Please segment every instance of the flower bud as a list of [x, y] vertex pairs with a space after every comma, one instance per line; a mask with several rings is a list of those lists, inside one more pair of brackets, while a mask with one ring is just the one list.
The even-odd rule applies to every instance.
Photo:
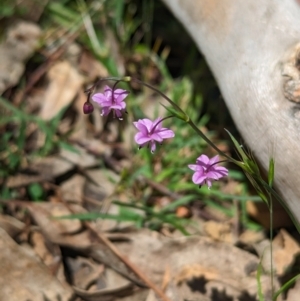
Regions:
[[85, 102], [83, 106], [83, 110], [84, 114], [90, 114], [92, 113], [94, 109], [93, 105], [89, 102]]

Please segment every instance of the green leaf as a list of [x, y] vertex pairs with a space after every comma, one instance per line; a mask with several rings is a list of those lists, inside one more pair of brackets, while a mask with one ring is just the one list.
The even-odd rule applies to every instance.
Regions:
[[260, 187], [259, 185], [251, 175], [246, 173], [247, 178], [248, 178], [252, 185], [255, 189], [260, 198], [269, 206], [269, 203], [268, 198]]
[[246, 163], [249, 159], [244, 150], [242, 147], [231, 133], [226, 129], [225, 130], [229, 135], [232, 141], [233, 142], [236, 149], [240, 155], [243, 162]]
[[197, 199], [197, 196], [193, 195], [188, 195], [180, 198], [173, 202], [161, 209], [160, 213], [164, 213], [165, 212], [174, 210], [178, 207], [181, 206], [186, 205], [192, 201]]
[[175, 103], [168, 101], [173, 105], [172, 107], [168, 106], [166, 106], [163, 104], [161, 104], [164, 108], [174, 116], [186, 122], [190, 121], [189, 120], [189, 116], [186, 114], [180, 109], [178, 109], [176, 104]]
[[42, 199], [44, 194], [44, 190], [42, 186], [38, 183], [34, 183], [28, 186], [28, 192], [32, 200], [37, 201]]
[[138, 214], [134, 215], [123, 215], [117, 214], [119, 215], [110, 214], [95, 212], [88, 212], [90, 213], [71, 214], [73, 215], [63, 216], [57, 216], [52, 218], [59, 219], [69, 219], [88, 220], [105, 219], [109, 219], [121, 222], [129, 221], [137, 223], [139, 220], [143, 218], [142, 216], [138, 216]]
[[289, 280], [284, 284], [282, 286], [279, 290], [276, 291], [272, 299], [274, 301], [276, 301], [279, 295], [286, 291], [300, 278], [300, 274], [297, 275], [291, 279]]
[[265, 301], [262, 291], [261, 279], [262, 271], [262, 265], [260, 261], [258, 266], [256, 277], [257, 281], [257, 285], [258, 291], [259, 301]]
[[60, 148], [64, 149], [77, 154], [80, 154], [80, 151], [73, 145], [64, 141], [59, 141], [58, 144]]
[[8, 187], [4, 186], [1, 191], [0, 196], [2, 200], [6, 200], [11, 198], [12, 197], [10, 189]]
[[275, 170], [275, 162], [273, 158], [271, 158], [269, 162], [268, 180], [269, 186], [272, 187], [273, 187], [274, 178]]

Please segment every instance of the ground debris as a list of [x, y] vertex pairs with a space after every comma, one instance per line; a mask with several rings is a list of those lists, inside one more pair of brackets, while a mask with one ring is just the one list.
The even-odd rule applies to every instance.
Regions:
[[7, 30], [6, 38], [0, 45], [0, 95], [7, 89], [17, 84], [24, 71], [26, 62], [34, 52], [38, 42], [41, 32], [40, 28], [36, 24], [29, 22], [23, 21], [19, 21]]
[[0, 300], [18, 301], [22, 300], [43, 301], [47, 298], [47, 300], [54, 300], [69, 301], [73, 293], [72, 290], [68, 284], [59, 282], [39, 260], [29, 251], [14, 242], [3, 229], [0, 229], [0, 274], [6, 277], [0, 277]]

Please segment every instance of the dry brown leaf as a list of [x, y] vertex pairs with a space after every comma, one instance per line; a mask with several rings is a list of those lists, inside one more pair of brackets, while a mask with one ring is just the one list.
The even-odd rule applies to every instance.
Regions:
[[252, 245], [261, 241], [265, 238], [265, 233], [264, 235], [263, 231], [255, 231], [248, 229], [246, 229], [240, 236], [238, 240], [244, 244], [248, 245]]
[[49, 81], [49, 84], [45, 94], [43, 103], [39, 114], [41, 118], [45, 120], [49, 120], [56, 116], [61, 110], [72, 102], [80, 90], [83, 83], [83, 78], [75, 68], [67, 61], [62, 61], [54, 64], [47, 73]]
[[4, 230], [0, 229], [0, 275], [5, 275], [5, 277], [0, 277], [0, 300], [18, 301], [23, 300], [40, 301], [49, 300], [53, 300], [69, 301], [73, 293], [70, 287], [66, 283], [62, 284], [55, 277], [51, 275], [48, 269], [42, 263], [29, 253], [25, 248], [18, 245], [14, 242]]
[[63, 201], [68, 202], [72, 202], [80, 204], [83, 202], [82, 196], [83, 198], [83, 187], [85, 182], [85, 178], [78, 174], [76, 174], [69, 179], [61, 184], [60, 188], [61, 194]]
[[113, 301], [141, 301], [146, 299], [148, 295], [148, 289], [137, 289], [139, 290], [134, 290], [130, 296], [122, 297], [118, 297]]
[[[256, 296], [257, 288], [256, 272], [259, 261], [257, 257], [232, 245], [221, 242], [215, 242], [210, 239], [201, 237], [185, 237], [178, 239], [167, 239], [145, 231], [141, 231], [130, 235], [131, 243], [116, 244], [120, 250], [129, 257], [130, 260], [148, 275], [153, 281], [159, 285], [162, 281], [165, 270], [168, 266], [171, 268], [171, 274], [173, 278], [169, 285], [177, 290], [177, 294], [184, 283], [189, 284], [191, 292], [193, 285], [201, 286], [201, 279], [205, 280], [206, 284], [216, 281], [222, 285], [222, 290], [218, 286], [217, 291], [221, 294], [223, 290], [235, 293], [230, 297], [235, 300], [246, 292], [252, 296]], [[270, 285], [269, 276], [261, 275], [261, 281], [264, 291], [266, 295], [270, 290]], [[206, 290], [208, 295], [212, 294], [212, 288]], [[189, 297], [181, 295], [180, 301]]]
[[[119, 180], [119, 176], [115, 173], [110, 170], [96, 169], [92, 170], [90, 170], [86, 171], [86, 175], [91, 179], [94, 181], [92, 183], [88, 178], [86, 181], [84, 188], [84, 193], [85, 197], [90, 198], [96, 200], [101, 204], [101, 202], [115, 191], [116, 184], [117, 184]], [[100, 183], [97, 185], [93, 183], [95, 183]]]
[[226, 223], [219, 223], [215, 221], [212, 220], [210, 221], [205, 222], [203, 226], [205, 231], [207, 235], [215, 240], [231, 243], [234, 241], [234, 236], [230, 225]]
[[61, 257], [61, 252], [58, 246], [46, 240], [44, 236], [40, 232], [35, 229], [36, 230], [33, 230], [30, 236], [30, 244], [32, 245], [33, 249], [35, 252], [48, 267], [52, 267], [56, 266], [59, 261], [60, 263]]
[[94, 244], [84, 250], [85, 254], [89, 256], [95, 260], [95, 261], [103, 263], [110, 267], [128, 279], [129, 279], [140, 286], [144, 287], [144, 284], [134, 272], [122, 261], [112, 252], [110, 248], [103, 244]]
[[155, 294], [153, 290], [149, 290], [149, 293], [145, 301], [158, 301], [159, 300]]
[[77, 288], [81, 289], [86, 290], [94, 283], [96, 283], [99, 278], [103, 275], [104, 271], [104, 267], [102, 264], [96, 263], [93, 260], [81, 257], [80, 255], [75, 258], [69, 257], [65, 258], [65, 264], [72, 275], [72, 285]]
[[14, 188], [28, 185], [32, 183], [40, 182], [45, 181], [50, 181], [54, 178], [60, 176], [65, 173], [71, 170], [74, 166], [74, 164], [70, 162], [66, 159], [58, 156], [51, 156], [53, 157], [41, 158], [37, 159], [32, 163], [28, 167], [29, 172], [24, 172], [8, 178], [6, 185], [9, 188]]
[[6, 186], [9, 188], [15, 188], [19, 187], [26, 186], [32, 183], [37, 183], [41, 182], [45, 180], [50, 180], [47, 174], [42, 175], [31, 175], [23, 173], [19, 173], [19, 174], [9, 177], [6, 183]]
[[63, 204], [59, 203], [54, 204], [50, 203], [35, 203], [27, 206], [31, 215], [40, 228], [42, 232], [46, 239], [55, 244], [71, 247], [77, 249], [88, 247], [91, 243], [90, 236], [88, 231], [78, 232], [81, 228], [81, 223], [77, 220], [68, 220], [54, 219], [53, 216], [71, 215], [71, 213]]
[[[202, 289], [200, 285], [197, 287], [193, 289], [191, 289], [191, 285], [193, 285], [193, 283], [188, 283], [184, 282], [179, 287], [172, 283], [170, 283], [166, 292], [169, 298], [173, 301], [183, 301], [181, 300], [188, 301], [212, 301], [212, 298], [209, 297], [205, 295], [206, 290], [203, 287], [204, 291], [200, 291]], [[227, 298], [229, 299], [224, 299], [225, 300], [232, 300], [232, 298]], [[223, 300], [223, 299], [215, 299], [216, 300], [224, 301]]]
[[[58, 204], [40, 203], [38, 204], [28, 204], [27, 206], [33, 218], [40, 228], [46, 239], [53, 243], [70, 248], [94, 259], [95, 261], [103, 263], [111, 267], [122, 275], [141, 286], [144, 285], [136, 274], [123, 263], [107, 245], [100, 242], [95, 245], [95, 240], [88, 230], [79, 233], [77, 226], [79, 222], [76, 220], [57, 220], [53, 219], [53, 216], [56, 211], [60, 215], [68, 215], [72, 213], [65, 207], [64, 209], [62, 204]], [[77, 213], [82, 211], [79, 206], [71, 205], [69, 206]], [[77, 229], [77, 233], [67, 235], [67, 233], [72, 233]]]
[[29, 22], [23, 21], [19, 21], [7, 30], [7, 36], [5, 40], [0, 44], [0, 95], [8, 88], [13, 86], [17, 84], [24, 71], [25, 65], [26, 60], [33, 54], [36, 46], [37, 46], [39, 37], [41, 33], [40, 28], [35, 24]]
[[274, 238], [273, 243], [273, 256], [277, 275], [282, 276], [288, 268], [292, 266], [295, 261], [296, 257], [296, 256], [300, 254], [300, 247], [298, 243], [286, 230], [282, 229], [281, 229], [278, 235]]
[[[250, 216], [261, 224], [264, 228], [269, 229], [270, 227], [270, 212], [268, 207], [265, 203], [261, 202], [257, 202], [249, 201], [246, 204], [247, 212]], [[292, 222], [286, 211], [282, 207], [278, 201], [274, 200], [273, 207], [273, 228], [287, 227], [292, 225]]]
[[100, 300], [107, 301], [113, 300], [117, 297], [123, 297], [121, 296], [131, 295], [134, 285], [126, 279], [110, 269], [105, 269], [105, 288], [100, 289], [96, 287], [92, 290], [84, 290], [77, 287], [73, 287], [77, 295], [81, 296], [84, 300], [89, 301], [96, 301]]
[[192, 265], [187, 265], [180, 271], [175, 280], [176, 284], [180, 284], [185, 281], [190, 279], [204, 277], [207, 281], [216, 280], [220, 277], [219, 275], [219, 271], [216, 269], [208, 268], [207, 266], [203, 266], [200, 264], [190, 264]]
[[17, 235], [25, 228], [25, 224], [13, 217], [12, 216], [4, 215], [1, 214], [0, 217], [0, 228], [4, 229], [11, 237], [15, 237]]
[[79, 61], [79, 68], [82, 73], [87, 77], [87, 81], [89, 82], [93, 82], [98, 78], [108, 77], [109, 75], [107, 69], [87, 51], [83, 51]]
[[81, 168], [89, 168], [99, 164], [99, 160], [93, 155], [86, 150], [87, 149], [77, 145], [76, 146], [72, 146], [74, 147], [74, 151], [70, 151], [66, 149], [61, 149], [59, 154], [61, 158]]
[[47, 220], [43, 228], [48, 227], [52, 229], [50, 230], [60, 235], [70, 234], [78, 232], [81, 228], [81, 224], [79, 220], [73, 219], [56, 219], [57, 217], [71, 215], [71, 213], [64, 204], [60, 203], [39, 202], [41, 203], [33, 203], [28, 207], [33, 217], [36, 221], [40, 220], [39, 214], [43, 215], [44, 217], [47, 216]]
[[269, 239], [265, 239], [253, 245], [253, 246], [255, 250], [261, 259], [261, 264], [263, 268], [263, 270], [270, 274], [271, 272], [272, 266], [271, 261], [270, 242], [270, 240]]

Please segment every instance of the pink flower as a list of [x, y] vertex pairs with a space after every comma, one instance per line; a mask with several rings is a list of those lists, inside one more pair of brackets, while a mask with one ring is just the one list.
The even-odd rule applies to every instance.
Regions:
[[102, 116], [107, 116], [110, 112], [112, 109], [114, 116], [117, 116], [121, 121], [122, 119], [122, 115], [121, 111], [126, 109], [126, 104], [124, 100], [127, 96], [129, 93], [128, 91], [121, 89], [117, 89], [113, 90], [109, 87], [105, 85], [104, 92], [105, 93], [97, 93], [92, 96], [93, 101], [100, 105], [102, 109], [101, 117]]
[[152, 121], [148, 119], [141, 119], [136, 122], [133, 122], [134, 126], [140, 131], [135, 135], [135, 140], [137, 144], [141, 147], [142, 147], [149, 143], [150, 148], [152, 153], [155, 151], [156, 147], [156, 142], [162, 143], [163, 139], [173, 138], [175, 135], [173, 131], [167, 128], [162, 128], [162, 123], [163, 119], [159, 117], [156, 120]]
[[217, 164], [219, 160], [219, 156], [217, 155], [214, 157], [210, 159], [205, 155], [202, 155], [196, 159], [196, 164], [188, 165], [188, 167], [194, 171], [196, 172], [193, 174], [192, 181], [196, 184], [200, 186], [206, 183], [209, 189], [212, 185], [211, 181], [213, 180], [217, 180], [223, 177], [228, 175], [228, 169], [225, 169], [227, 168], [221, 166], [217, 166]]

